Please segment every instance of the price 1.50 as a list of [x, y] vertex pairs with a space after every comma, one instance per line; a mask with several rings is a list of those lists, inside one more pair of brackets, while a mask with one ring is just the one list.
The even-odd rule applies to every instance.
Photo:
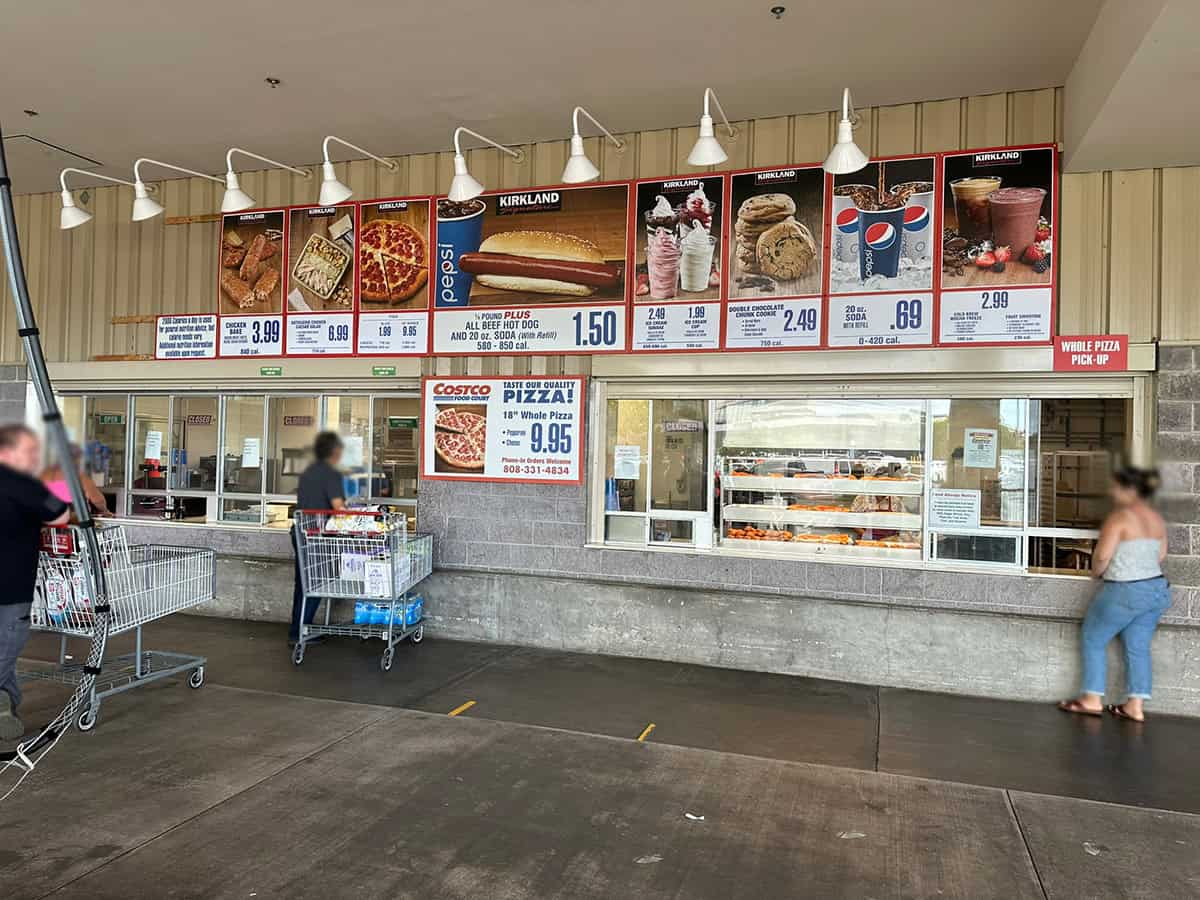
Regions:
[[570, 424], [553, 422], [546, 424], [535, 422], [530, 425], [530, 449], [532, 453], [568, 454], [572, 451], [573, 443], [572, 431], [574, 427]]
[[618, 320], [615, 310], [592, 310], [587, 312], [576, 312], [572, 318], [575, 330], [575, 343], [577, 347], [597, 346], [604, 347], [614, 347], [618, 340]]

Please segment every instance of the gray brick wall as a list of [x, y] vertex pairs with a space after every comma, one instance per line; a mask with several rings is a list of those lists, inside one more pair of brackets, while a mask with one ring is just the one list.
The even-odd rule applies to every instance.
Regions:
[[0, 365], [0, 424], [25, 421], [25, 407], [27, 372], [24, 365]]
[[[586, 548], [586, 507], [583, 487], [422, 481], [418, 507], [419, 529], [435, 534], [434, 565], [439, 569], [529, 575], [620, 583], [636, 591], [638, 584], [751, 594], [850, 600], [874, 604], [941, 608], [1049, 618], [1082, 618], [1096, 587], [1089, 579], [1067, 577], [1055, 578], [955, 572], [669, 552]], [[1174, 603], [1164, 622], [1200, 627], [1200, 588], [1182, 587], [1174, 591]], [[1197, 547], [1200, 552], [1200, 496], [1192, 496]], [[1200, 573], [1200, 557], [1188, 557], [1186, 563]]]
[[1168, 522], [1169, 548], [1167, 572], [1177, 595], [1187, 595], [1193, 615], [1200, 616], [1200, 347], [1172, 346], [1159, 348], [1159, 372], [1157, 382], [1157, 437], [1156, 458], [1163, 480], [1161, 505]]

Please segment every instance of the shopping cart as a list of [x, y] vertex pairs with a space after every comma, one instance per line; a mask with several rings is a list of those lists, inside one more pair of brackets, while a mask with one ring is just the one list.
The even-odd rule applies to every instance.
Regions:
[[[391, 670], [396, 644], [406, 639], [418, 644], [423, 638], [423, 602], [410, 596], [411, 589], [430, 574], [432, 567], [432, 535], [408, 534], [406, 513], [353, 509], [334, 511], [298, 510], [295, 515], [296, 547], [305, 599], [325, 599], [324, 622], [300, 626], [300, 638], [293, 650], [293, 664], [302, 665], [307, 643], [317, 636], [353, 636], [365, 640], [378, 637], [386, 643], [380, 662], [383, 671]], [[334, 600], [355, 601], [355, 614], [350, 621], [333, 621]], [[368, 616], [361, 615], [364, 605], [374, 607]]]
[[[104, 570], [110, 606], [109, 636], [135, 630], [135, 652], [106, 659], [93, 685], [89, 702], [75, 721], [79, 729], [87, 732], [95, 726], [103, 698], [145, 684], [190, 671], [188, 684], [194, 689], [203, 686], [206, 658], [176, 653], [143, 649], [141, 628], [145, 623], [198, 605], [214, 598], [214, 551], [154, 545], [128, 545], [123, 527], [115, 525], [96, 526], [101, 566]], [[71, 661], [67, 648], [69, 638], [92, 638], [96, 618], [92, 605], [97, 593], [87, 547], [77, 526], [44, 529], [31, 620], [32, 629], [61, 634], [57, 666], [22, 667], [18, 674], [22, 681], [39, 680], [78, 685], [84, 675], [85, 663]]]

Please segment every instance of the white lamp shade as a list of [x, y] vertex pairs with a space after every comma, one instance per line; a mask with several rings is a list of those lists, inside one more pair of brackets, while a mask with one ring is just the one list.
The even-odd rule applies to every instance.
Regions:
[[587, 182], [597, 179], [601, 173], [586, 155], [582, 137], [576, 133], [571, 140], [571, 153], [563, 172], [562, 179], [563, 183], [580, 183]]
[[688, 163], [693, 166], [717, 165], [726, 161], [728, 157], [722, 146], [715, 138], [713, 120], [710, 115], [703, 115], [700, 120], [700, 133], [687, 159]]
[[848, 119], [844, 119], [839, 122], [836, 142], [830, 152], [823, 166], [824, 170], [828, 173], [836, 175], [853, 173], [862, 169], [868, 164], [868, 157], [856, 144], [853, 139], [852, 123]]
[[224, 193], [221, 208], [222, 213], [233, 213], [255, 207], [255, 201], [241, 189], [236, 173], [229, 171], [226, 175], [226, 189]]
[[132, 221], [141, 221], [152, 218], [164, 212], [164, 208], [150, 197], [147, 188], [142, 182], [138, 181], [135, 185], [135, 199], [133, 204]]
[[323, 167], [323, 179], [319, 194], [318, 203], [322, 206], [331, 206], [343, 202], [352, 196], [353, 191], [337, 179], [332, 162], [324, 162]]
[[463, 201], [477, 197], [484, 192], [485, 187], [469, 173], [465, 158], [460, 154], [456, 154], [454, 161], [455, 173], [450, 184], [448, 192], [448, 199], [455, 201]]
[[76, 206], [70, 191], [63, 190], [61, 195], [62, 199], [62, 208], [60, 216], [60, 230], [68, 230], [79, 226], [89, 221], [93, 218], [92, 214]]

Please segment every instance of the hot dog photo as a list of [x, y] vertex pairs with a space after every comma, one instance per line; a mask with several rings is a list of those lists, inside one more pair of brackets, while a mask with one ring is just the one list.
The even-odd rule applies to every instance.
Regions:
[[282, 270], [284, 266], [284, 212], [280, 210], [232, 214], [223, 216], [219, 249], [220, 269], [218, 292], [218, 310], [221, 315], [250, 315], [279, 314], [282, 310]]
[[634, 292], [634, 302], [689, 301], [719, 298], [722, 224], [723, 177], [715, 176], [642, 182], [637, 185], [637, 201], [635, 218], [637, 271]]
[[621, 302], [626, 297], [628, 186], [615, 185], [583, 188], [559, 188], [487, 195], [465, 201], [438, 200], [437, 207], [437, 246], [435, 304], [438, 308], [547, 304], [562, 301]]

